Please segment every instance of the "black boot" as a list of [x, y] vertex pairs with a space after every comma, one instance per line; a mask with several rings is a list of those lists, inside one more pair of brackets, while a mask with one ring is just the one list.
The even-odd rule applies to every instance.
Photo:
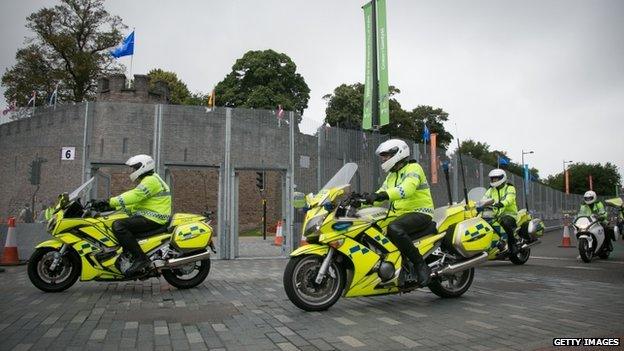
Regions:
[[415, 259], [414, 265], [416, 269], [416, 275], [418, 279], [418, 286], [422, 287], [429, 285], [431, 272], [430, 268], [424, 260], [422, 256], [417, 252]]
[[126, 270], [125, 275], [130, 276], [136, 275], [149, 266], [150, 262], [148, 258], [143, 254], [137, 257], [133, 255], [133, 261], [130, 267]]

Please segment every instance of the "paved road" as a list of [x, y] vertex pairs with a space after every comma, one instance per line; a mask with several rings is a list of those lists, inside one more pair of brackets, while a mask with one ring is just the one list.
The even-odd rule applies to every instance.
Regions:
[[120, 283], [78, 283], [64, 293], [48, 294], [38, 291], [29, 283], [24, 267], [8, 267], [6, 272], [0, 274], [0, 350], [112, 350], [119, 349], [160, 350], [402, 350], [532, 350], [552, 347], [552, 337], [624, 336], [624, 242], [617, 242], [614, 258], [607, 261], [600, 260], [587, 264], [577, 261], [576, 249], [559, 249], [560, 232], [546, 234], [543, 244], [534, 249], [535, 256], [525, 266], [514, 266], [506, 262], [491, 262], [478, 269], [473, 286], [462, 298], [441, 300], [424, 288], [409, 294], [369, 298], [343, 299], [327, 312], [306, 313], [293, 306], [284, 294], [281, 281], [286, 259], [215, 261], [208, 279], [201, 287], [184, 291], [170, 287], [164, 280]]

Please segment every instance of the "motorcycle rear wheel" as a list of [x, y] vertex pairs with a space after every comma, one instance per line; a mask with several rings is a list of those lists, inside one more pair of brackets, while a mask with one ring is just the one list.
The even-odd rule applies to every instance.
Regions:
[[432, 279], [428, 286], [431, 291], [438, 296], [444, 298], [450, 298], [459, 297], [467, 291], [471, 285], [474, 277], [474, 267], [451, 275], [443, 275]]
[[57, 267], [51, 272], [50, 265], [52, 262], [55, 254], [59, 250], [49, 247], [37, 248], [29, 259], [27, 271], [28, 271], [28, 276], [33, 285], [44, 292], [60, 292], [65, 290], [72, 286], [80, 276], [81, 270], [81, 263], [80, 258], [74, 250], [70, 249], [62, 256]]
[[593, 252], [591, 248], [589, 247], [589, 243], [587, 239], [583, 238], [581, 238], [578, 243], [579, 247], [579, 253], [581, 257], [581, 258], [584, 262], [589, 263], [591, 262], [593, 256]]
[[[162, 271], [162, 275], [167, 282], [178, 289], [187, 289], [195, 287], [203, 282], [209, 274], [211, 263], [209, 258], [207, 259], [195, 262], [177, 268], [165, 270]], [[192, 274], [196, 272], [196, 275]]]
[[286, 294], [293, 304], [303, 310], [308, 311], [321, 311], [327, 309], [337, 302], [341, 295], [344, 289], [346, 281], [346, 274], [343, 268], [334, 261], [330, 264], [327, 274], [324, 279], [320, 284], [315, 283], [315, 279], [323, 261], [324, 257], [315, 255], [305, 255], [301, 256], [292, 257], [289, 261], [284, 272], [283, 283]]

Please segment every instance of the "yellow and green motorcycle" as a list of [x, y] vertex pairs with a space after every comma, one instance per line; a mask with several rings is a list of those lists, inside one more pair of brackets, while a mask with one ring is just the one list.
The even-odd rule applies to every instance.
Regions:
[[151, 261], [149, 268], [139, 276], [128, 276], [124, 274], [132, 263], [130, 257], [123, 251], [111, 229], [114, 221], [128, 216], [124, 213], [119, 211], [97, 212], [89, 202], [82, 206], [80, 195], [94, 182], [92, 178], [70, 194], [65, 193], [60, 195], [52, 218], [48, 221], [47, 230], [54, 238], [41, 243], [37, 246], [28, 263], [28, 275], [33, 285], [46, 292], [60, 292], [72, 286], [79, 278], [83, 281], [95, 280], [100, 281], [116, 281], [146, 279], [162, 275], [172, 286], [182, 289], [194, 287], [202, 283], [209, 274], [210, 266], [210, 250], [214, 251], [209, 215], [181, 214], [174, 214], [170, 222], [158, 229], [137, 235], [137, 239], [141, 247]]
[[[406, 283], [407, 270], [402, 267], [403, 259], [399, 250], [386, 236], [386, 228], [393, 218], [388, 218], [388, 209], [380, 207], [358, 208], [363, 201], [357, 194], [348, 194], [349, 183], [357, 170], [357, 164], [347, 163], [316, 195], [310, 194], [305, 197], [306, 216], [303, 225], [303, 234], [309, 244], [301, 247], [291, 253], [283, 278], [284, 288], [289, 299], [298, 307], [307, 311], [327, 310], [342, 296], [349, 297], [367, 296], [408, 292], [419, 287]], [[417, 239], [414, 243], [432, 270], [432, 279], [427, 288], [440, 297], [457, 297], [467, 291], [473, 280], [475, 266], [487, 260], [487, 251], [492, 240], [493, 230], [485, 220], [475, 216], [475, 202], [470, 201], [468, 206], [460, 204], [437, 209], [434, 214], [435, 221], [428, 230], [428, 234]]]
[[540, 243], [539, 237], [543, 236], [545, 227], [543, 221], [537, 218], [533, 218], [529, 212], [525, 209], [519, 210], [516, 219], [516, 229], [514, 233], [516, 249], [515, 254], [511, 254], [511, 250], [506, 244], [507, 241], [505, 237], [509, 235], [498, 222], [498, 209], [493, 206], [495, 200], [482, 198], [487, 189], [480, 187], [471, 190], [473, 199], [481, 197], [482, 199], [477, 204], [477, 214], [486, 221], [494, 230], [491, 244], [488, 250], [488, 260], [504, 260], [508, 259], [513, 263], [517, 265], [521, 265], [527, 262], [530, 257], [531, 252], [530, 248]]

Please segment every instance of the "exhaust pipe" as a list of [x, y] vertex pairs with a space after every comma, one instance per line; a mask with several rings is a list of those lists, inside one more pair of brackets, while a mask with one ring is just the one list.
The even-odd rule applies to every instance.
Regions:
[[210, 251], [205, 251], [194, 255], [178, 258], [169, 259], [163, 263], [162, 268], [170, 268], [175, 267], [202, 260], [206, 259], [210, 257]]
[[439, 275], [456, 273], [478, 265], [486, 261], [488, 257], [488, 252], [482, 252], [481, 254], [468, 260], [459, 263], [453, 264], [448, 265], [435, 272], [433, 272], [431, 276], [435, 276]]
[[541, 240], [537, 239], [536, 240], [530, 243], [525, 244], [520, 248], [523, 249], [529, 248], [531, 247], [541, 243]]

